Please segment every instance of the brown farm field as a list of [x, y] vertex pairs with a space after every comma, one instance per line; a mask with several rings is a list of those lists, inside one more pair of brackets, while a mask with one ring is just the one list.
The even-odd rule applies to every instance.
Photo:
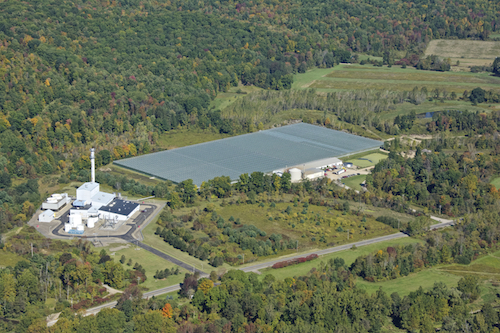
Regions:
[[461, 64], [456, 67], [452, 69], [467, 70], [469, 66], [479, 66], [490, 65], [497, 56], [500, 55], [500, 41], [484, 41], [462, 40], [441, 40], [434, 40], [430, 42], [425, 52], [425, 55], [437, 55], [446, 58], [450, 58], [454, 65], [458, 60]]

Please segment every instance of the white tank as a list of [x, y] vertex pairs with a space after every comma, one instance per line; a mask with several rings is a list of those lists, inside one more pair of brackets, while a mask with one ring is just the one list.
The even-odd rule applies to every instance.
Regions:
[[62, 195], [60, 194], [53, 194], [52, 197], [56, 199], [61, 199], [62, 197]]
[[55, 198], [48, 198], [47, 201], [47, 203], [57, 203], [58, 200]]
[[302, 176], [302, 171], [300, 169], [296, 168], [293, 168], [289, 170], [289, 172], [291, 176], [291, 181], [293, 182], [297, 182], [301, 180]]
[[87, 227], [90, 228], [94, 228], [95, 224], [97, 221], [97, 217], [89, 217], [87, 220]]

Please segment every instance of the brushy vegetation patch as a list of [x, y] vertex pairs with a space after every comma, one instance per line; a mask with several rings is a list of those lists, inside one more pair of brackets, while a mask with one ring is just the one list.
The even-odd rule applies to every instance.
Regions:
[[[340, 211], [328, 207], [311, 205], [307, 203], [276, 203], [274, 207], [268, 204], [264, 206], [260, 205], [232, 205], [224, 207], [217, 212], [227, 220], [232, 216], [236, 219], [240, 219], [241, 223], [253, 225], [269, 234], [278, 233], [292, 239], [299, 239], [299, 249], [310, 248], [347, 243], [363, 239], [376, 237], [396, 231], [370, 217], [361, 215], [359, 216], [352, 214], [348, 203], [344, 208], [344, 204], [339, 203]], [[347, 230], [349, 230], [349, 239], [347, 239]]]
[[374, 153], [360, 157], [356, 159], [351, 159], [346, 162], [348, 162], [352, 163], [356, 166], [363, 168], [376, 165], [378, 162], [388, 157], [388, 155], [380, 153]]

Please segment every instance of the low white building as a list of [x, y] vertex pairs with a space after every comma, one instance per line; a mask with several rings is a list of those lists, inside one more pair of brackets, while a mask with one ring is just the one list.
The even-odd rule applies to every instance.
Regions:
[[57, 211], [64, 206], [69, 203], [70, 203], [71, 200], [67, 193], [58, 194], [56, 193], [57, 194], [52, 194], [46, 201], [42, 203], [42, 209], [47, 209], [55, 211]]
[[55, 217], [55, 212], [49, 209], [43, 212], [39, 215], [38, 220], [40, 222], [48, 223], [53, 221]]

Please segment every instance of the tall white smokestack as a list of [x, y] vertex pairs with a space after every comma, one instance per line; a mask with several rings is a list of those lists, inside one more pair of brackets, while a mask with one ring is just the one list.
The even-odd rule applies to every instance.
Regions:
[[94, 154], [95, 150], [96, 149], [92, 148], [90, 150], [91, 169], [91, 182], [94, 183], [95, 183], [95, 156]]

